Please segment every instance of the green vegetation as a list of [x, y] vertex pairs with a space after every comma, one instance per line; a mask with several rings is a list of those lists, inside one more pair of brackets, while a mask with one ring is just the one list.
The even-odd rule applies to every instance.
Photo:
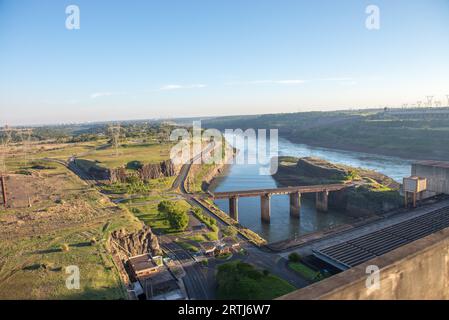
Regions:
[[200, 251], [200, 249], [192, 244], [192, 243], [185, 241], [176, 241], [176, 243], [182, 247], [184, 249], [191, 252], [191, 253], [195, 253]]
[[159, 203], [158, 208], [159, 212], [166, 214], [168, 220], [170, 224], [171, 228], [177, 231], [184, 231], [187, 227], [189, 222], [189, 218], [187, 212], [185, 208], [178, 206], [175, 202], [164, 200]]
[[261, 300], [273, 299], [295, 290], [295, 288], [287, 282], [273, 275], [260, 272], [251, 265], [240, 261], [236, 261], [219, 265], [217, 275], [218, 289], [217, 296], [219, 299], [240, 300], [254, 300], [263, 299]]
[[217, 221], [212, 217], [204, 215], [202, 209], [198, 207], [194, 207], [192, 210], [193, 215], [199, 220], [211, 229], [212, 231], [217, 232], [218, 232], [218, 230]]
[[149, 180], [148, 182], [144, 182], [139, 179], [132, 179], [125, 183], [115, 183], [107, 185], [103, 185], [102, 188], [106, 193], [122, 195], [127, 194], [136, 194], [141, 195], [150, 193], [161, 192], [169, 190], [171, 187], [175, 178], [176, 177], [169, 177], [167, 178], [161, 178]]
[[289, 254], [288, 258], [290, 262], [299, 262], [301, 260], [301, 256], [298, 253], [294, 252], [290, 254]]
[[122, 202], [119, 206], [129, 211], [137, 217], [137, 218], [156, 231], [168, 234], [171, 233], [176, 233], [180, 231], [173, 228], [170, 223], [167, 213], [164, 211], [160, 211], [158, 207], [161, 200], [171, 200], [179, 210], [188, 211], [191, 207], [186, 201], [182, 200], [172, 201], [173, 197], [169, 195], [154, 195], [154, 196], [132, 199]]
[[289, 260], [292, 262], [289, 262], [288, 266], [293, 270], [298, 273], [303, 277], [308, 280], [312, 282], [315, 282], [320, 281], [329, 276], [331, 276], [328, 274], [324, 274], [318, 271], [315, 271], [299, 261], [293, 262], [295, 261]]
[[[77, 177], [61, 164], [35, 160], [28, 165], [39, 174], [32, 177], [24, 176], [11, 176], [9, 183], [10, 190], [15, 190], [16, 198], [12, 203], [13, 207], [0, 213], [0, 224], [2, 231], [0, 235], [0, 299], [126, 299], [126, 291], [111, 256], [106, 247], [106, 241], [113, 230], [124, 229], [131, 231], [141, 227], [140, 223], [128, 212], [118, 209], [96, 190], [85, 185]], [[80, 290], [69, 290], [66, 286], [66, 270], [67, 266], [79, 266], [81, 278]], [[32, 207], [28, 207], [27, 201], [20, 201], [24, 194], [33, 198]], [[18, 165], [23, 161], [19, 158], [15, 158]], [[7, 221], [17, 221], [13, 225]], [[31, 183], [28, 179], [33, 179]]]
[[229, 237], [236, 237], [238, 233], [238, 231], [235, 227], [231, 226], [227, 226], [222, 229], [222, 231], [223, 235]]
[[261, 246], [266, 244], [266, 240], [261, 237], [256, 233], [251, 230], [241, 226], [238, 222], [233, 219], [227, 214], [219, 209], [212, 201], [208, 200], [198, 199], [199, 202], [210, 210], [211, 212], [229, 225], [235, 227], [241, 235], [242, 235], [251, 242], [256, 245]]
[[115, 153], [115, 148], [110, 147], [106, 148], [97, 149], [91, 152], [86, 158], [100, 163], [102, 167], [112, 169], [120, 167], [125, 165], [143, 163], [145, 164], [150, 163], [155, 163], [169, 158], [170, 149], [172, 145], [168, 143], [163, 144], [157, 143], [150, 144], [146, 143], [132, 142], [133, 143], [123, 144], [118, 148], [118, 157]]

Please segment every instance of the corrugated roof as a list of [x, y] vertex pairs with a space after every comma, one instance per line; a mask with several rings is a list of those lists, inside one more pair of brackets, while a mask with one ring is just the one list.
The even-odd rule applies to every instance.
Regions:
[[436, 232], [449, 227], [449, 207], [445, 207], [406, 221], [387, 227], [378, 230], [336, 245], [316, 250], [313, 251], [316, 256], [337, 267], [344, 270], [358, 265], [407, 244]]
[[449, 168], [449, 162], [440, 161], [430, 160], [426, 160], [422, 161], [417, 161], [412, 164], [420, 165], [436, 167], [445, 168]]

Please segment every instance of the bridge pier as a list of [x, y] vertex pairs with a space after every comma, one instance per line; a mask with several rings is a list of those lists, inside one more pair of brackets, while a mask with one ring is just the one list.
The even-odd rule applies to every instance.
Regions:
[[302, 195], [298, 192], [295, 192], [290, 194], [290, 213], [291, 217], [298, 218], [299, 220], [300, 216], [301, 196]]
[[329, 192], [328, 191], [325, 191], [321, 192], [317, 192], [316, 195], [316, 207], [317, 211], [327, 212], [328, 210], [328, 196]]
[[231, 218], [237, 221], [238, 221], [238, 197], [232, 197], [230, 198], [229, 199], [229, 214]]
[[270, 201], [271, 195], [269, 194], [264, 194], [262, 195], [261, 196], [261, 220], [266, 223], [270, 223], [271, 212]]

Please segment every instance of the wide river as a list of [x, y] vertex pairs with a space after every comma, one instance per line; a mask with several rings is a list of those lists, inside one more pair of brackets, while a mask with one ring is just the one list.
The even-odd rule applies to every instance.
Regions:
[[[271, 197], [271, 224], [262, 224], [260, 217], [260, 198], [239, 198], [239, 220], [241, 224], [258, 233], [270, 243], [306, 234], [353, 221], [353, 219], [340, 212], [330, 211], [326, 213], [316, 213], [314, 201], [302, 198], [300, 219], [291, 219], [289, 213], [289, 198], [285, 195]], [[370, 169], [387, 175], [398, 181], [402, 181], [403, 177], [410, 175], [411, 167], [410, 161], [398, 158], [379, 155], [308, 146], [308, 145], [292, 143], [284, 139], [279, 139], [278, 149], [281, 156], [309, 157], [309, 156], [321, 158], [331, 162]], [[272, 176], [259, 174], [259, 165], [235, 164], [230, 166], [225, 176], [216, 178], [210, 187], [211, 191], [231, 191], [268, 188], [277, 188], [276, 183]], [[228, 213], [229, 205], [227, 200], [217, 200], [216, 204], [224, 211]]]

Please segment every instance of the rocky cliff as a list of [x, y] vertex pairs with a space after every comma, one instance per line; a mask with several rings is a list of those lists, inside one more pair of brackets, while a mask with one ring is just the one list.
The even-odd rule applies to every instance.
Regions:
[[133, 233], [129, 233], [123, 229], [112, 232], [110, 238], [110, 247], [113, 253], [118, 255], [123, 261], [130, 257], [139, 255], [149, 253], [154, 256], [162, 254], [159, 244], [158, 240], [156, 236], [152, 231], [150, 227], [145, 226], [140, 230]]
[[161, 178], [166, 177], [171, 177], [176, 175], [179, 173], [180, 167], [176, 165], [169, 159], [156, 163], [152, 163], [143, 165], [134, 172], [131, 173], [123, 167], [118, 168], [110, 170], [109, 180], [113, 183], [116, 182], [126, 182], [129, 177], [136, 174], [143, 181], [147, 182], [148, 180]]

